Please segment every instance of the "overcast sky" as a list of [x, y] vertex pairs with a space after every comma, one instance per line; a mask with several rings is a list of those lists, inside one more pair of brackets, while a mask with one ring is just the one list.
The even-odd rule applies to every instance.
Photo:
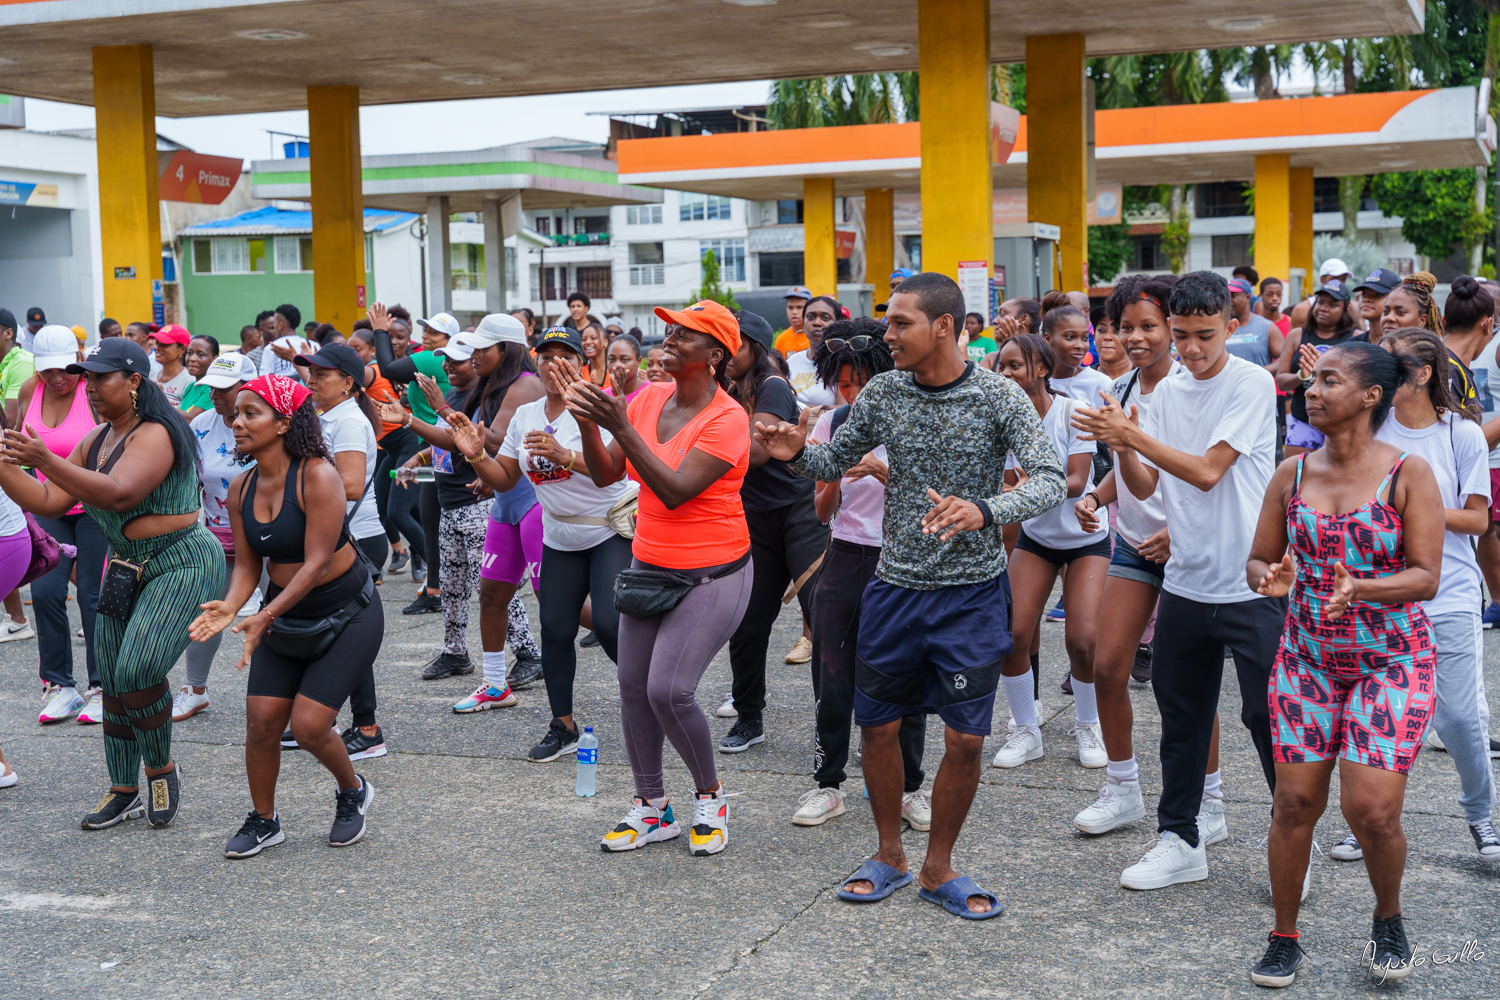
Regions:
[[[608, 136], [607, 118], [588, 116], [591, 111], [651, 110], [764, 103], [770, 87], [767, 81], [720, 84], [370, 107], [361, 109], [362, 152], [368, 155], [474, 149], [551, 136], [605, 141]], [[271, 140], [265, 129], [307, 134], [306, 111], [191, 118], [158, 118], [158, 132], [200, 152], [249, 159], [270, 158]], [[93, 127], [93, 108], [27, 99], [27, 127], [36, 131]]]

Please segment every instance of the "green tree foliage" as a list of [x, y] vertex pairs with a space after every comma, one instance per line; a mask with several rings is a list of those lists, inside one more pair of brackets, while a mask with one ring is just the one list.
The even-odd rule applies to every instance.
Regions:
[[916, 120], [917, 96], [915, 74], [882, 73], [774, 81], [766, 118], [773, 129], [804, 128], [897, 122]]
[[732, 291], [726, 288], [722, 281], [721, 267], [713, 251], [709, 250], [703, 252], [701, 261], [703, 281], [701, 286], [692, 293], [688, 305], [705, 300], [716, 301], [732, 310], [738, 310], [740, 307]]
[[1469, 249], [1494, 229], [1493, 200], [1487, 200], [1487, 209], [1482, 213], [1475, 208], [1475, 170], [1468, 168], [1447, 170], [1379, 174], [1371, 179], [1371, 190], [1383, 214], [1402, 218], [1402, 236], [1414, 245], [1419, 253], [1437, 259], [1447, 258], [1457, 248]]

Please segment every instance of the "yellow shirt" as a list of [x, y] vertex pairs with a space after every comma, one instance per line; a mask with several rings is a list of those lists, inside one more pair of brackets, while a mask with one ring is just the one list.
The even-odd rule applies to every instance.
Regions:
[[807, 350], [810, 345], [805, 333], [789, 328], [779, 335], [774, 342], [775, 348], [787, 357], [794, 353]]

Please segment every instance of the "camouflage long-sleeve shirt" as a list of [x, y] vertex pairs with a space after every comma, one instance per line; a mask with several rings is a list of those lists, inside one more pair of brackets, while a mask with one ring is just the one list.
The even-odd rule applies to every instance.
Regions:
[[[1064, 472], [1031, 402], [1014, 382], [973, 364], [957, 382], [934, 389], [920, 386], [909, 372], [894, 371], [875, 376], [862, 391], [846, 420], [829, 443], [809, 446], [790, 465], [797, 473], [826, 482], [836, 481], [876, 445], [885, 444], [890, 468], [885, 496], [882, 553], [876, 574], [891, 585], [925, 591], [995, 579], [1007, 566], [1000, 525], [1023, 521], [1061, 503], [1066, 493]], [[929, 487], [942, 496], [952, 495], [989, 507], [993, 522], [982, 530], [958, 533], [948, 543], [922, 532], [920, 520], [934, 506], [926, 493]], [[1013, 453], [1029, 479], [1009, 493], [1002, 490], [1006, 454]]]

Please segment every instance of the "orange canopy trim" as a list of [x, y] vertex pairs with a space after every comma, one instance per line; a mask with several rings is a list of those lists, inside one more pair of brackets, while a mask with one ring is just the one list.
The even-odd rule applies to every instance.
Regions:
[[906, 158], [920, 158], [920, 123], [844, 126], [627, 140], [618, 142], [618, 167], [620, 174], [648, 173]]

